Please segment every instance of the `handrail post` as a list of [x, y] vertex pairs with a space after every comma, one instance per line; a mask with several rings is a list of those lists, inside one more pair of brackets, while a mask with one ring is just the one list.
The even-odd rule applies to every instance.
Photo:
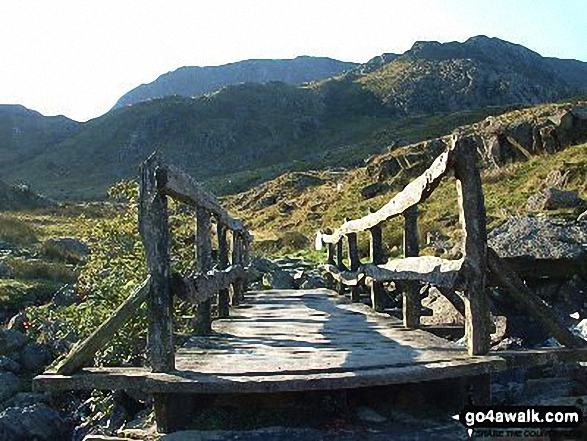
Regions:
[[[240, 235], [235, 231], [233, 231], [232, 238], [232, 264], [233, 266], [242, 264], [242, 251]], [[237, 279], [233, 284], [232, 306], [235, 306], [239, 304], [242, 298], [242, 285], [241, 280]]]
[[456, 159], [454, 165], [459, 205], [459, 217], [463, 229], [464, 261], [462, 269], [462, 276], [465, 287], [465, 337], [469, 355], [484, 355], [490, 350], [490, 317], [487, 296], [485, 292], [485, 281], [487, 265], [487, 247], [486, 216], [481, 178], [475, 163], [476, 151], [473, 139], [462, 137], [452, 142], [458, 143]]
[[[338, 270], [342, 272], [346, 270], [343, 260], [343, 242], [341, 238], [336, 244], [336, 265]], [[345, 290], [345, 286], [342, 282], [338, 281], [336, 283], [336, 290], [340, 295], [344, 295]]]
[[[196, 210], [196, 261], [197, 273], [204, 274], [211, 269], [213, 265], [212, 260], [211, 227], [211, 216], [208, 210], [197, 205]], [[211, 332], [211, 297], [209, 299], [198, 304], [196, 310], [196, 319], [194, 324], [195, 332], [199, 334], [207, 334]]]
[[[358, 254], [357, 237], [357, 233], [350, 233], [346, 235], [347, 239], [349, 260], [350, 264], [350, 270], [354, 272], [358, 270], [360, 266], [360, 262]], [[359, 285], [351, 286], [351, 302], [359, 302], [360, 300]]]
[[156, 173], [160, 165], [157, 154], [153, 154], [140, 166], [139, 221], [139, 231], [145, 249], [147, 266], [151, 279], [151, 289], [148, 298], [148, 358], [153, 372], [168, 372], [174, 370], [175, 364], [172, 317], [172, 299], [170, 283], [169, 227], [168, 223], [167, 200], [159, 191]]
[[[227, 227], [217, 219], [218, 254], [219, 269], [223, 270], [229, 268], [228, 242], [227, 241]], [[229, 318], [230, 294], [228, 289], [221, 289], [218, 294], [218, 318]]]
[[[410, 329], [414, 329], [420, 327], [420, 313], [421, 307], [420, 292], [420, 283], [417, 281], [404, 282], [403, 305], [403, 323], [405, 328]], [[416, 204], [404, 211], [404, 257], [417, 257], [419, 254], [419, 241], [417, 221], [418, 221], [418, 209]]]
[[[381, 224], [377, 224], [377, 225], [369, 229], [370, 235], [370, 260], [373, 265], [383, 264], [388, 260], [383, 249], [383, 233]], [[382, 282], [378, 282], [373, 280], [371, 284], [371, 296], [372, 308], [376, 311], [380, 312], [384, 310], [387, 305], [387, 295], [386, 290]]]

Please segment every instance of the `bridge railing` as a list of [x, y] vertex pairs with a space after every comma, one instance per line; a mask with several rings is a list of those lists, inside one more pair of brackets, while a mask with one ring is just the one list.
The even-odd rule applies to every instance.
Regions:
[[[453, 137], [451, 144], [432, 164], [425, 172], [413, 181], [381, 208], [359, 219], [348, 220], [334, 231], [327, 230], [318, 234], [317, 243], [327, 244], [328, 260], [325, 268], [341, 291], [350, 286], [352, 300], [359, 301], [359, 285], [364, 284], [370, 285], [372, 305], [375, 310], [382, 310], [386, 295], [383, 283], [392, 281], [403, 289], [403, 322], [406, 329], [419, 327], [421, 305], [419, 292], [420, 282], [426, 282], [439, 287], [456, 306], [464, 312], [466, 344], [471, 355], [485, 354], [489, 351], [490, 319], [485, 287], [487, 262], [486, 217], [480, 173], [475, 164], [476, 146], [472, 139]], [[419, 257], [418, 216], [418, 204], [426, 200], [450, 171], [454, 172], [458, 196], [459, 214], [463, 235], [463, 259], [451, 260], [428, 256]], [[383, 226], [385, 222], [400, 215], [404, 217], [404, 258], [388, 261], [383, 248]], [[365, 231], [370, 232], [370, 263], [362, 264], [358, 256], [357, 234]], [[459, 297], [449, 295], [456, 289], [462, 290], [464, 294], [463, 306]], [[344, 265], [344, 243], [345, 241], [350, 269]]]
[[[153, 372], [172, 372], [175, 368], [175, 355], [173, 335], [173, 296], [196, 305], [196, 318], [194, 322], [194, 332], [202, 334], [210, 332], [212, 319], [211, 308], [213, 298], [217, 297], [217, 317], [222, 318], [229, 317], [230, 304], [237, 305], [243, 298], [246, 288], [249, 260], [249, 249], [253, 238], [241, 221], [230, 216], [220, 204], [215, 196], [190, 176], [174, 166], [164, 165], [156, 154], [152, 154], [140, 167], [139, 220], [139, 231], [145, 250], [148, 275], [144, 282], [118, 307], [116, 311], [86, 339], [75, 345], [67, 356], [50, 369], [53, 373], [65, 375], [74, 373], [92, 361], [97, 351], [103, 348], [127, 320], [131, 318], [143, 302], [147, 301], [148, 325], [148, 361]], [[167, 204], [168, 196], [195, 208], [195, 245], [196, 267], [192, 274], [180, 275], [171, 271], [170, 247], [170, 233]], [[212, 225], [215, 221], [218, 252], [215, 266], [212, 254]], [[229, 233], [232, 244], [229, 246]]]

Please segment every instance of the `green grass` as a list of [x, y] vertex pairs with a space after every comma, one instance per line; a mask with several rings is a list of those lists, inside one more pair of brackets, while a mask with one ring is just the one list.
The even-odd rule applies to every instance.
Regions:
[[26, 280], [0, 279], [0, 303], [2, 310], [14, 312], [22, 309], [27, 306], [37, 305], [45, 303], [50, 300], [52, 295], [59, 289], [61, 283], [49, 280]]

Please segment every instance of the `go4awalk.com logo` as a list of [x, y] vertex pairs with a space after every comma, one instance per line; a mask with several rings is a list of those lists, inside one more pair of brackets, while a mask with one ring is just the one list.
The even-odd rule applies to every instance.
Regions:
[[581, 409], [575, 406], [471, 406], [466, 407], [457, 415], [453, 416], [468, 430], [469, 436], [475, 435], [496, 437], [500, 436], [517, 437], [536, 437], [548, 430], [574, 430], [584, 421]]

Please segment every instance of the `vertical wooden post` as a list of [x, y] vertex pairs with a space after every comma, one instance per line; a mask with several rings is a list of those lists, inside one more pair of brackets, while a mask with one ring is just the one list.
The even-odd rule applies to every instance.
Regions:
[[[346, 269], [343, 260], [343, 241], [341, 238], [336, 244], [336, 266], [339, 271], [345, 271]], [[344, 295], [345, 287], [343, 283], [337, 281], [336, 286], [336, 290], [340, 295]]]
[[487, 297], [485, 291], [485, 282], [487, 263], [487, 247], [486, 216], [482, 186], [480, 175], [476, 165], [476, 151], [474, 141], [469, 138], [453, 138], [453, 142], [458, 143], [455, 149], [457, 153], [454, 167], [457, 186], [460, 219], [463, 230], [464, 252], [464, 261], [462, 269], [465, 286], [465, 334], [469, 355], [485, 355], [490, 350], [490, 318]]
[[[244, 268], [250, 265], [250, 246], [251, 242], [249, 237], [247, 237], [246, 233], [241, 233], [242, 257], [242, 264]], [[248, 289], [248, 281], [246, 277], [241, 280], [242, 298], [244, 301], [244, 296]]]
[[[378, 224], [370, 229], [370, 260], [373, 265], [383, 264], [388, 260], [383, 249], [382, 230], [382, 225]], [[382, 282], [373, 281], [371, 287], [371, 296], [372, 308], [376, 311], [383, 311], [388, 304], [386, 291]]]
[[148, 354], [149, 362], [153, 372], [169, 372], [175, 368], [172, 316], [172, 298], [169, 280], [170, 276], [169, 233], [167, 203], [166, 197], [160, 194], [158, 188], [164, 184], [165, 176], [160, 167], [159, 159], [156, 153], [148, 158], [140, 167], [141, 181], [139, 199], [139, 230], [146, 254], [146, 260], [149, 273], [151, 277], [151, 289], [148, 299]]
[[[237, 232], [233, 231], [232, 234], [232, 265], [240, 265], [242, 262], [242, 252], [240, 236]], [[237, 279], [233, 284], [233, 288], [232, 305], [235, 306], [239, 304], [242, 297], [242, 286], [241, 281]]]
[[[360, 262], [358, 254], [357, 237], [357, 233], [350, 233], [346, 235], [347, 239], [348, 247], [348, 253], [350, 265], [350, 270], [354, 272], [358, 270], [360, 266]], [[359, 302], [360, 300], [359, 286], [351, 286], [351, 302]]]
[[[403, 284], [404, 288], [403, 299], [403, 323], [405, 328], [412, 329], [418, 328], [420, 324], [420, 317], [421, 303], [419, 291], [420, 285], [418, 281], [411, 281]], [[418, 222], [418, 209], [416, 205], [407, 209], [404, 213], [404, 257], [415, 257], [419, 255], [419, 242], [417, 220]]]
[[[223, 270], [229, 268], [228, 242], [227, 241], [227, 227], [219, 221], [217, 221], [218, 252], [219, 269]], [[218, 318], [225, 318], [229, 317], [230, 296], [229, 289], [227, 288], [219, 291], [218, 298]]]
[[[212, 269], [212, 255], [211, 232], [211, 217], [209, 212], [204, 208], [198, 206], [196, 209], [196, 248], [197, 272], [202, 274]], [[199, 334], [206, 334], [211, 332], [211, 298], [197, 305], [195, 325], [195, 332]]]

